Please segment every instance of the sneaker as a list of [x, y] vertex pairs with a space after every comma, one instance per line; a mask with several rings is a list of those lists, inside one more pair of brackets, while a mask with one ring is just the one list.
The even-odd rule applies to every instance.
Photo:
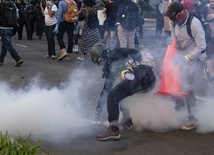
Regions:
[[57, 56], [53, 55], [52, 54], [51, 59], [56, 59], [56, 57]]
[[119, 140], [121, 137], [119, 130], [120, 129], [116, 126], [112, 125], [110, 125], [107, 130], [108, 131], [106, 131], [101, 134], [97, 136], [96, 135], [96, 140], [102, 141], [111, 140], [111, 139], [114, 140]]
[[17, 61], [15, 65], [15, 67], [20, 67], [21, 65], [24, 61], [21, 59]]
[[80, 56], [76, 58], [78, 59], [77, 60], [83, 61], [84, 60], [85, 60], [84, 56]]
[[182, 130], [191, 130], [196, 129], [197, 126], [195, 122], [191, 121], [181, 127]]
[[126, 119], [122, 119], [120, 123], [119, 122], [120, 126], [121, 126], [128, 130], [130, 130], [134, 128], [133, 123], [131, 119], [128, 119], [124, 120]]
[[67, 56], [64, 60], [66, 61], [70, 61], [71, 60], [71, 56]]
[[71, 53], [75, 54], [79, 54], [79, 51], [77, 50], [73, 50], [73, 52]]
[[100, 118], [100, 113], [99, 112], [95, 112], [94, 116], [91, 122], [93, 124], [100, 124], [101, 123]]
[[0, 66], [3, 66], [3, 62], [0, 62]]
[[49, 58], [50, 56], [49, 55], [45, 55], [44, 58]]
[[211, 76], [209, 72], [208, 69], [204, 69], [204, 75], [206, 80], [208, 80], [212, 77]]

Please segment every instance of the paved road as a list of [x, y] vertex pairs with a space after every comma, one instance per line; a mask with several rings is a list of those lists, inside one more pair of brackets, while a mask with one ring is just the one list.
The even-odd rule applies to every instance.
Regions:
[[[213, 154], [214, 150], [214, 133], [203, 134], [199, 131], [181, 131], [179, 127], [186, 117], [185, 110], [180, 112], [175, 112], [171, 101], [148, 95], [139, 94], [125, 101], [131, 104], [131, 110], [137, 130], [131, 131], [121, 130], [122, 137], [120, 141], [99, 142], [95, 140], [95, 136], [107, 128], [105, 125], [92, 125], [86, 121], [92, 117], [95, 104], [103, 84], [103, 80], [101, 77], [101, 71], [87, 58], [83, 63], [74, 59], [79, 55], [72, 55], [72, 62], [60, 62], [43, 57], [47, 52], [45, 39], [40, 40], [35, 36], [33, 40], [29, 41], [24, 37], [21, 41], [14, 38], [13, 43], [15, 47], [23, 58], [24, 64], [19, 68], [14, 67], [14, 63], [9, 54], [6, 57], [4, 66], [0, 68], [0, 83], [1, 87], [0, 94], [0, 102], [1, 106], [0, 115], [1, 119], [0, 124], [0, 129], [3, 131], [7, 130], [14, 136], [18, 135], [27, 136], [32, 132], [32, 139], [36, 140], [40, 139], [42, 148], [51, 155], [98, 155], [117, 154], [130, 155], [128, 154], [139, 155], [143, 154], [150, 155], [182, 155], [186, 154], [191, 155]], [[165, 40], [156, 40], [154, 37], [154, 28], [145, 29], [145, 35], [141, 42], [140, 48], [146, 49], [154, 55], [158, 67], [155, 71], [158, 76], [165, 49]], [[210, 117], [208, 120], [205, 114], [204, 117], [210, 124], [210, 130], [201, 130], [207, 132], [212, 131], [214, 122]], [[107, 120], [106, 108], [103, 113], [102, 120]], [[57, 51], [59, 50], [57, 43], [56, 45]]]

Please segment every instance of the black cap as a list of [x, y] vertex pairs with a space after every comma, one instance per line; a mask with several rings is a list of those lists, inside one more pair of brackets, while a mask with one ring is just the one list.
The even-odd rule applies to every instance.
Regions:
[[183, 9], [184, 11], [183, 5], [179, 2], [174, 2], [170, 4], [167, 10], [164, 14], [164, 16], [168, 16], [169, 17], [175, 15], [177, 13], [182, 11]]

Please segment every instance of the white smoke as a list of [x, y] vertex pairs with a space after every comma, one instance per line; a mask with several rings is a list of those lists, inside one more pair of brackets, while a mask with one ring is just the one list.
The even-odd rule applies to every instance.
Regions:
[[[30, 133], [32, 138], [54, 142], [69, 140], [78, 136], [83, 136], [91, 134], [93, 126], [89, 123], [88, 124], [89, 115], [92, 116], [95, 105], [95, 101], [99, 96], [101, 89], [97, 87], [102, 87], [103, 85], [100, 74], [93, 71], [81, 69], [78, 69], [72, 72], [70, 77], [67, 82], [61, 84], [61, 88], [55, 87], [48, 88], [44, 85], [36, 78], [32, 81], [31, 85], [19, 90], [13, 90], [8, 83], [0, 82], [0, 119], [0, 131], [6, 131], [15, 136], [21, 135], [22, 136], [28, 136]], [[175, 103], [167, 97], [159, 96], [153, 93], [144, 94], [138, 93], [124, 100], [130, 108], [132, 119], [138, 130], [146, 129], [158, 132], [168, 131], [174, 129], [178, 129], [182, 125], [188, 121], [187, 109], [185, 108], [178, 111], [175, 110]], [[195, 116], [198, 121], [198, 127], [197, 132], [203, 133], [212, 132], [214, 131], [214, 115], [213, 110], [214, 108], [213, 99], [210, 99], [210, 101], [205, 103], [197, 103]]]
[[53, 142], [69, 140], [71, 138], [73, 138], [79, 135], [86, 135], [90, 133], [91, 125], [86, 121], [89, 119], [87, 115], [89, 114], [94, 107], [88, 99], [88, 95], [90, 94], [90, 89], [99, 84], [93, 74], [88, 71], [84, 70], [74, 70], [75, 74], [71, 72], [71, 75], [67, 82], [62, 84], [60, 89], [55, 87], [49, 88], [44, 88], [37, 86], [42, 84], [36, 77], [34, 81], [33, 80], [31, 85], [19, 90], [14, 90], [6, 83], [0, 81], [0, 119], [1, 117], [0, 126], [0, 131], [5, 132], [6, 130], [10, 134], [14, 136], [27, 136], [31, 134], [31, 138], [35, 139], [46, 140]]
[[178, 128], [187, 121], [188, 117], [187, 116], [187, 112], [185, 108], [181, 110], [177, 111], [175, 109], [175, 104], [173, 101], [166, 97], [160, 96], [150, 93], [144, 94], [139, 93], [134, 95], [128, 99], [129, 106], [131, 110], [131, 115], [133, 119], [133, 121], [138, 130], [146, 129], [155, 131], [160, 132], [166, 131]]

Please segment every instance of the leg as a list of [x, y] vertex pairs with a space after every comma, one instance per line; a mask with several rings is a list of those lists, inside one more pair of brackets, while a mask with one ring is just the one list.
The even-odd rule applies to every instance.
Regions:
[[134, 39], [136, 30], [132, 30], [128, 32], [128, 47], [130, 48], [134, 48]]
[[120, 43], [120, 47], [128, 48], [127, 47], [127, 37], [126, 30], [121, 27], [121, 25], [119, 25], [118, 28], [118, 38]]
[[65, 43], [64, 45], [63, 37], [67, 29], [66, 28], [66, 22], [64, 21], [65, 22], [61, 22], [59, 26], [59, 31], [57, 35], [58, 45], [59, 43], [60, 50], [64, 48], [65, 48]]
[[134, 94], [136, 92], [132, 91], [135, 89], [132, 86], [130, 81], [124, 80], [126, 81], [123, 81], [112, 89], [109, 94], [107, 98], [107, 107], [108, 115], [109, 113], [108, 119], [110, 123], [110, 124], [118, 126], [119, 112], [119, 105], [120, 101], [121, 101], [125, 98]]
[[1, 30], [1, 35], [2, 45], [3, 49], [2, 47], [3, 52], [2, 55], [3, 53], [1, 60], [3, 57], [5, 53], [6, 55], [5, 50], [5, 49], [9, 51], [11, 55], [16, 62], [20, 60], [21, 58], [18, 54], [17, 52], [12, 45], [11, 41], [11, 37], [13, 33], [13, 30], [12, 29], [9, 29], [5, 30]]
[[53, 33], [53, 31], [55, 28], [55, 24], [51, 26], [50, 26], [48, 31], [49, 41], [48, 40], [49, 48], [49, 54], [52, 56], [56, 56], [55, 47], [55, 43], [54, 39], [55, 37], [55, 33]]
[[112, 139], [116, 140], [121, 138], [118, 126], [119, 112], [119, 102], [125, 98], [134, 94], [134, 90], [130, 81], [125, 81], [127, 80], [123, 81], [112, 89], [109, 94], [107, 100], [107, 110], [109, 115], [108, 118], [110, 124], [109, 128], [105, 132], [101, 134], [96, 137], [97, 140], [107, 140]]

